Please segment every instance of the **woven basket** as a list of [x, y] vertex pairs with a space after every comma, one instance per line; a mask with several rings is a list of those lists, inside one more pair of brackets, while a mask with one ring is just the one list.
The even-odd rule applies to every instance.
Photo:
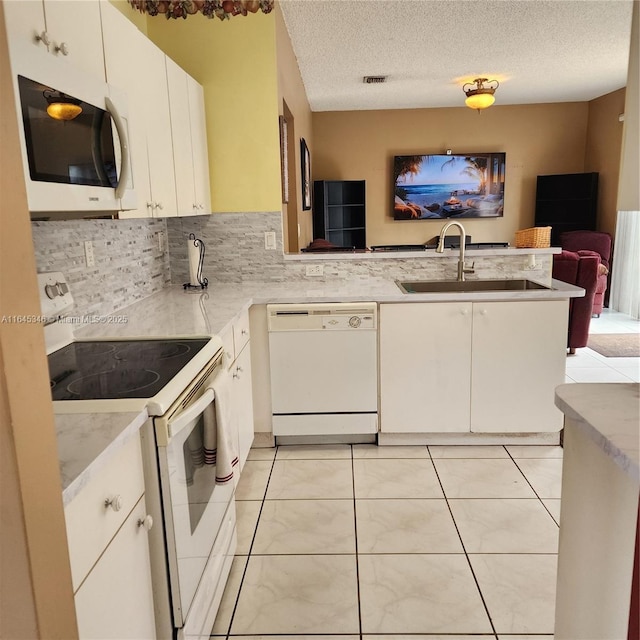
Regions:
[[550, 247], [550, 242], [551, 226], [547, 227], [540, 227], [530, 228], [518, 231], [515, 232], [515, 244], [516, 248], [546, 248]]

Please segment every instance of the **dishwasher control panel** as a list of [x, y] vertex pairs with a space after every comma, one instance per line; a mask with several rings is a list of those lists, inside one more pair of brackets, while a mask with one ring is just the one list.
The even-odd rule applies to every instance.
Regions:
[[319, 304], [279, 304], [267, 305], [269, 332], [290, 331], [338, 330], [343, 331], [366, 330], [377, 330], [377, 303], [343, 303]]

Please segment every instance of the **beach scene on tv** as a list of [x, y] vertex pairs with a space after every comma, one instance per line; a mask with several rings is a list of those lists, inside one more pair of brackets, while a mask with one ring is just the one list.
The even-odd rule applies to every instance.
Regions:
[[503, 216], [505, 157], [504, 153], [469, 155], [432, 155], [398, 156], [394, 157], [394, 220], [497, 217]]

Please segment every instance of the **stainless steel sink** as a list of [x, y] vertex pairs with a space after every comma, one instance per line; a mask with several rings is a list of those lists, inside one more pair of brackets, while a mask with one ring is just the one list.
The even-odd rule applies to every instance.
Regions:
[[420, 293], [475, 292], [543, 290], [550, 290], [551, 288], [541, 284], [525, 279], [506, 279], [504, 280], [479, 280], [457, 281], [426, 281], [404, 282], [396, 281], [396, 283], [404, 293]]

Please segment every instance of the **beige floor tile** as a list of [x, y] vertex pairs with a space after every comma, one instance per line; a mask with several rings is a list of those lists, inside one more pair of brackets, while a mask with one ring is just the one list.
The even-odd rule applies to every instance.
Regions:
[[456, 531], [452, 517], [444, 499], [373, 499], [373, 500], [356, 500], [356, 507], [358, 550], [359, 554], [382, 553], [464, 553]]
[[544, 504], [551, 514], [553, 518], [558, 525], [560, 524], [561, 501], [562, 500], [558, 499], [547, 498], [542, 500], [543, 504]]
[[237, 542], [236, 555], [248, 555], [256, 528], [260, 511], [262, 505], [262, 501], [236, 501], [237, 530]]
[[252, 552], [254, 554], [355, 554], [355, 532], [353, 500], [267, 500], [264, 504]]
[[563, 448], [559, 446], [529, 445], [506, 445], [506, 449], [512, 457], [516, 459], [521, 458], [543, 458], [547, 459], [552, 458], [563, 458]]
[[283, 556], [273, 555], [269, 556], [254, 556], [250, 558], [231, 629], [232, 635], [277, 634], [355, 634], [359, 633], [356, 563], [354, 555], [332, 555]]
[[470, 554], [469, 557], [481, 591], [498, 634], [552, 634], [554, 630], [556, 575], [557, 556], [553, 554], [490, 554], [486, 555]]
[[216, 617], [212, 631], [212, 635], [225, 635], [229, 632], [229, 627], [235, 606], [245, 568], [248, 560], [247, 556], [238, 556], [234, 557], [230, 572]]
[[353, 458], [387, 458], [391, 459], [416, 458], [429, 458], [429, 453], [426, 445], [418, 446], [381, 446], [369, 444], [353, 445]]
[[554, 635], [505, 635], [501, 634], [498, 636], [498, 640], [554, 640]]
[[235, 491], [235, 496], [236, 500], [263, 500], [273, 463], [268, 461], [246, 461], [238, 485]]
[[282, 445], [278, 447], [278, 451], [276, 456], [276, 460], [301, 459], [351, 459], [351, 445], [345, 444], [336, 444], [332, 445]]
[[435, 459], [434, 463], [447, 498], [535, 498], [535, 494], [519, 470], [511, 459]]
[[387, 634], [381, 635], [363, 635], [362, 640], [493, 640], [496, 638], [492, 632], [487, 634], [461, 635], [453, 635], [449, 634], [443, 635], [436, 634], [436, 635], [431, 634], [425, 635], [416, 634], [406, 635]]
[[264, 636], [260, 635], [244, 636], [232, 636], [233, 640], [361, 640], [359, 635], [335, 635], [288, 635], [284, 636], [274, 635]]
[[489, 445], [429, 445], [429, 450], [433, 458], [507, 458], [508, 455], [503, 446]]
[[558, 526], [538, 499], [450, 499], [449, 504], [467, 553], [557, 553], [558, 545]]
[[267, 500], [282, 499], [340, 499], [353, 497], [352, 461], [348, 460], [276, 460], [274, 466], [267, 494]]
[[367, 634], [448, 633], [490, 633], [491, 626], [467, 561], [464, 555], [428, 555], [413, 554], [409, 555], [363, 555], [359, 557], [359, 566], [362, 631]]
[[267, 460], [271, 461], [275, 458], [276, 452], [276, 448], [275, 447], [271, 448], [251, 448], [246, 459], [254, 461], [256, 460], [267, 461]]
[[443, 494], [431, 461], [427, 459], [357, 459], [353, 461], [355, 490], [356, 498], [442, 498]]
[[554, 498], [559, 499], [561, 495], [562, 469], [562, 459], [518, 459], [516, 463], [540, 498]]

